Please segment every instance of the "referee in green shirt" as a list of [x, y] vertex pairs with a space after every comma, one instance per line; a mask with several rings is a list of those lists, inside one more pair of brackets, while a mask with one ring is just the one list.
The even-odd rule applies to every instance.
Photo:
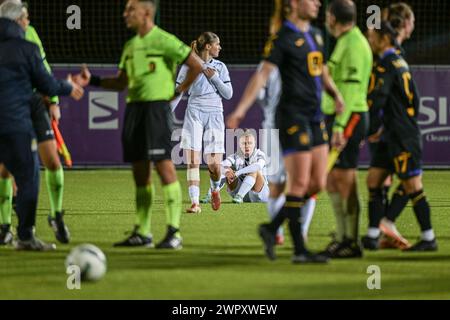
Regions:
[[[339, 157], [336, 162], [328, 177], [327, 188], [336, 217], [336, 239], [330, 243], [326, 250], [326, 254], [333, 258], [339, 258], [362, 257], [362, 251], [358, 241], [358, 233], [360, 209], [357, 191], [356, 178], [361, 143], [366, 135], [368, 123], [368, 113], [367, 94], [373, 60], [373, 56], [367, 40], [356, 25], [356, 6], [352, 0], [333, 0], [330, 4], [327, 11], [326, 24], [328, 30], [337, 40], [336, 46], [328, 62], [330, 73], [344, 99], [346, 107], [344, 111], [338, 115], [336, 114], [333, 100], [328, 96], [324, 97], [322, 110], [326, 117], [326, 121], [329, 132], [332, 137], [332, 146], [341, 150]], [[349, 129], [356, 123], [353, 130]]]
[[[151, 232], [151, 218], [152, 204], [155, 198], [155, 189], [151, 182], [152, 161], [163, 183], [164, 201], [166, 210], [168, 230], [166, 236], [156, 247], [162, 249], [181, 249], [182, 241], [179, 230], [182, 206], [182, 192], [171, 157], [172, 147], [171, 135], [172, 131], [171, 124], [172, 115], [169, 102], [177, 94], [186, 91], [202, 71], [202, 66], [191, 49], [177, 38], [158, 27], [154, 22], [156, 6], [153, 0], [129, 0], [124, 11], [124, 16], [127, 27], [136, 31], [137, 35], [126, 43], [120, 60], [118, 76], [104, 79], [91, 75], [88, 69], [84, 67], [81, 74], [75, 77], [75, 81], [84, 86], [88, 84], [118, 91], [128, 88], [127, 105], [123, 127], [122, 138], [124, 161], [131, 162], [136, 189], [136, 212], [137, 216], [135, 229], [129, 237], [114, 246], [135, 246], [154, 247]], [[185, 81], [175, 90], [175, 73], [178, 65], [185, 63], [189, 68]]]

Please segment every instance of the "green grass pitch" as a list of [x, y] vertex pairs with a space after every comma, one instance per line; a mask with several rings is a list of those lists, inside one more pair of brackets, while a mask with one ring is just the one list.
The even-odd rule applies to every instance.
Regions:
[[[113, 249], [111, 243], [124, 238], [124, 232], [131, 229], [134, 221], [134, 189], [130, 172], [126, 170], [66, 171], [65, 207], [67, 211], [66, 220], [72, 234], [72, 244], [59, 246], [55, 253], [34, 253], [16, 252], [10, 247], [0, 247], [0, 299], [330, 299], [450, 299], [450, 245], [449, 190], [450, 172], [426, 172], [424, 176], [425, 189], [432, 207], [432, 219], [440, 248], [437, 253], [409, 254], [394, 250], [366, 252], [364, 258], [357, 260], [333, 261], [328, 265], [294, 265], [290, 263], [291, 251], [290, 241], [277, 250], [279, 259], [273, 263], [265, 259], [256, 230], [258, 224], [268, 220], [264, 204], [232, 204], [229, 197], [223, 192], [223, 202], [220, 212], [213, 212], [208, 204], [203, 206], [203, 213], [196, 215], [182, 214], [182, 235], [184, 239], [184, 249], [176, 252], [158, 251], [154, 249]], [[102, 280], [96, 283], [82, 283], [81, 290], [67, 290], [64, 259], [73, 246], [82, 243], [91, 243], [100, 247], [106, 254], [108, 261], [108, 272]], [[309, 247], [313, 250], [321, 250], [327, 244], [334, 225], [334, 218], [327, 195], [321, 194], [310, 230]], [[165, 230], [165, 217], [159, 180], [155, 179], [157, 187], [157, 197], [153, 211], [152, 230], [156, 242], [163, 237]], [[38, 235], [45, 240], [54, 241], [53, 235], [45, 222], [49, 206], [44, 184], [41, 180], [41, 191], [37, 222]], [[398, 220], [398, 228], [410, 241], [415, 242], [419, 234], [419, 229], [410, 205]], [[376, 264], [381, 268], [381, 290], [368, 290], [367, 285], [367, 267]], [[364, 187], [366, 172], [361, 171], [359, 177], [363, 204], [363, 217], [361, 223], [361, 234], [367, 230], [367, 193]], [[188, 206], [185, 170], [179, 170], [179, 176], [184, 192], [184, 206]], [[206, 191], [207, 175], [202, 171], [202, 194]]]

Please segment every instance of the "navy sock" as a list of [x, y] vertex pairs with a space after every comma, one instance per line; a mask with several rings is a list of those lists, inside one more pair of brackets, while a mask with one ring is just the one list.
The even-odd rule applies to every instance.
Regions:
[[413, 208], [421, 229], [421, 231], [426, 231], [432, 229], [430, 207], [427, 200], [423, 190], [422, 190], [415, 193], [408, 195], [413, 204]]
[[381, 188], [377, 188], [373, 189], [369, 189], [369, 202], [368, 206], [369, 216], [369, 227], [372, 228], [378, 228], [381, 220], [384, 215], [385, 211], [383, 210], [385, 209], [383, 203], [383, 189]]
[[409, 196], [406, 193], [404, 189], [402, 184], [400, 184], [398, 188], [396, 190], [393, 196], [392, 200], [386, 213], [386, 218], [393, 222], [395, 222], [403, 210], [406, 206], [409, 200]]
[[383, 189], [383, 200], [384, 210], [385, 214], [387, 212], [390, 205], [389, 200], [389, 194], [390, 186], [384, 186]]
[[292, 196], [287, 196], [285, 205], [283, 209], [286, 213], [286, 215], [289, 220], [289, 228], [293, 243], [294, 247], [295, 254], [303, 254], [307, 252], [304, 244], [304, 240], [301, 231], [301, 208], [305, 203], [305, 198]]

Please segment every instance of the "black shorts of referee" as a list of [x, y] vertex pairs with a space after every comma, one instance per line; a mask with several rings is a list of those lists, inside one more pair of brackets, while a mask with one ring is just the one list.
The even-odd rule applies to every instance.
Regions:
[[171, 138], [174, 125], [172, 112], [168, 101], [154, 101], [150, 102], [135, 102], [127, 104], [122, 134], [123, 156], [124, 161], [130, 163], [148, 160], [155, 162], [171, 159], [171, 153], [175, 144]]
[[[351, 117], [357, 114], [361, 115], [359, 121], [353, 130], [350, 138], [347, 138], [347, 143], [345, 147], [341, 152], [333, 168], [344, 169], [356, 169], [358, 166], [360, 151], [362, 143], [365, 139], [367, 135], [368, 129], [368, 112], [362, 112], [360, 113], [353, 113]], [[327, 130], [331, 140], [332, 134], [332, 130], [335, 119], [335, 115], [327, 115], [325, 119]], [[345, 133], [347, 128], [345, 128], [344, 131]], [[350, 120], [347, 122], [350, 124]]]
[[47, 106], [44, 100], [42, 94], [34, 93], [30, 102], [31, 108], [31, 116], [34, 130], [35, 130], [37, 141], [39, 143], [55, 139], [53, 130], [51, 124], [50, 118]]

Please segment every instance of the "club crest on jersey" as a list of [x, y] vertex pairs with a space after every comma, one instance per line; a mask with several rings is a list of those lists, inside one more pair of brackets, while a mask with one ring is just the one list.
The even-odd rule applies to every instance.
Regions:
[[323, 38], [320, 34], [316, 34], [315, 37], [315, 39], [317, 43], [319, 46], [323, 46], [324, 44]]
[[150, 62], [149, 65], [149, 72], [152, 73], [154, 72], [156, 68], [156, 64], [154, 62]]
[[294, 134], [300, 130], [300, 127], [297, 125], [290, 127], [287, 131], [287, 132], [289, 135], [293, 135]]
[[299, 140], [300, 144], [305, 146], [308, 145], [309, 145], [310, 141], [309, 135], [306, 133], [302, 133], [301, 135], [300, 133]]
[[295, 45], [298, 47], [301, 47], [305, 42], [305, 40], [301, 38], [295, 41]]

